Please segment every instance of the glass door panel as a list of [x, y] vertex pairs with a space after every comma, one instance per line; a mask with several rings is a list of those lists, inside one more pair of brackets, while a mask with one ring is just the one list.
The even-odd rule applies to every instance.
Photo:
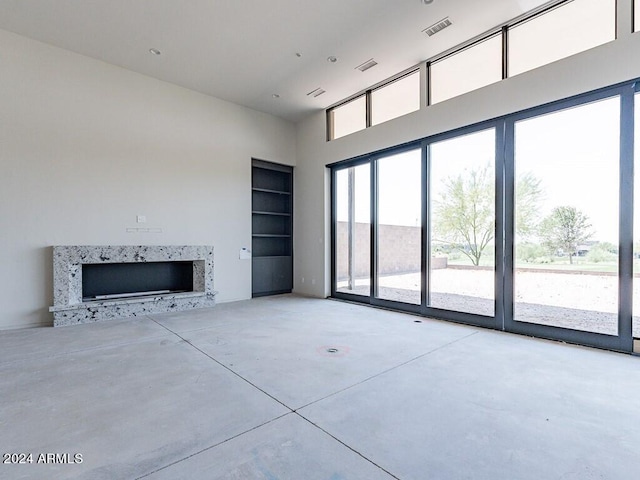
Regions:
[[358, 166], [346, 168], [336, 171], [335, 176], [336, 225], [335, 282], [337, 292], [368, 296], [370, 295], [370, 260], [371, 216], [370, 205], [371, 201], [370, 170], [370, 164], [365, 164]]
[[431, 144], [429, 153], [430, 165], [430, 255], [429, 306], [437, 308], [490, 316], [495, 314], [495, 162], [496, 145], [495, 129], [494, 128]]
[[[634, 135], [634, 230], [633, 255], [633, 337], [640, 340], [640, 93], [635, 94], [634, 125], [635, 130]], [[638, 28], [640, 25], [636, 24]]]
[[421, 265], [422, 220], [421, 197], [422, 176], [421, 172], [422, 154], [420, 148], [410, 151], [382, 158], [376, 161], [378, 185], [377, 198], [378, 223], [377, 228], [377, 298], [420, 305], [422, 284]]
[[548, 325], [583, 331], [618, 335], [618, 275], [620, 102], [619, 96], [520, 121], [515, 124], [514, 289], [514, 321]]

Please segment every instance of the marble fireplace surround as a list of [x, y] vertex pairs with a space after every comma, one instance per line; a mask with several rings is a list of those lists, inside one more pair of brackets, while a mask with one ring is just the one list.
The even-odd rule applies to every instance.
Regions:
[[[54, 327], [92, 322], [101, 320], [214, 306], [216, 293], [213, 289], [214, 272], [213, 267], [213, 246], [88, 246], [53, 246], [53, 273], [54, 305], [48, 309], [54, 315]], [[161, 262], [167, 261], [193, 261], [193, 292], [162, 294], [136, 297], [82, 302], [82, 264]]]

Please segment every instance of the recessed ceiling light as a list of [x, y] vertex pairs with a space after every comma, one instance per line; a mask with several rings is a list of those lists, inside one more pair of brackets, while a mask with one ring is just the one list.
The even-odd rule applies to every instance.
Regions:
[[327, 61], [331, 63], [335, 63], [337, 62], [337, 58], [334, 56], [329, 56], [327, 59]]
[[433, 3], [434, 0], [422, 0], [424, 4], [429, 5], [429, 4]]
[[280, 98], [280, 95], [275, 93], [273, 95], [272, 93], [272, 98], [276, 99]]
[[151, 48], [150, 50], [149, 48], [149, 53], [150, 53], [157, 56], [161, 55], [161, 51], [155, 48]]

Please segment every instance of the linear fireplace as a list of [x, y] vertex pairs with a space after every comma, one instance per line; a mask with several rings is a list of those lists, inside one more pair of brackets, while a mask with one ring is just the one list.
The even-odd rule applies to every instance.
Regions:
[[82, 296], [83, 302], [97, 300], [124, 298], [129, 298], [159, 294], [193, 292], [193, 262], [181, 261], [167, 261], [163, 262], [129, 263], [82, 264]]
[[213, 247], [207, 246], [54, 246], [53, 250], [54, 264], [54, 304], [50, 309], [54, 316], [54, 326], [77, 324], [106, 319], [214, 306], [216, 293], [213, 289]]

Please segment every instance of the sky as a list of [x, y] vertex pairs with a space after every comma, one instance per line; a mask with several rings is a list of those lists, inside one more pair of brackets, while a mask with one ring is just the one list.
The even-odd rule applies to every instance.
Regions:
[[540, 206], [540, 214], [545, 217], [557, 206], [573, 206], [588, 216], [594, 233], [592, 240], [618, 243], [619, 179], [620, 99], [617, 97], [516, 123], [515, 137], [515, 177], [530, 172], [542, 181], [543, 196]]

